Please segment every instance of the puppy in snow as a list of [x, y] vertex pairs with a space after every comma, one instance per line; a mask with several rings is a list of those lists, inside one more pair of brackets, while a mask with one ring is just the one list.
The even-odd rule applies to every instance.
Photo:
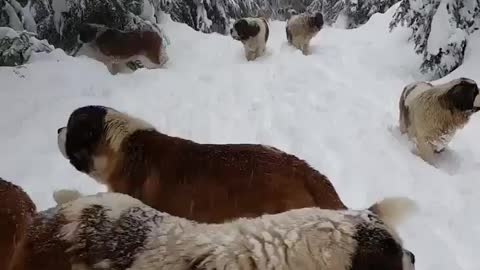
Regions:
[[249, 61], [251, 61], [265, 54], [266, 46], [269, 36], [269, 27], [267, 22], [265, 18], [241, 18], [234, 23], [230, 33], [233, 39], [238, 40], [242, 42], [244, 47], [246, 58]]
[[79, 41], [86, 45], [90, 50], [89, 54], [95, 59], [104, 63], [112, 74], [117, 74], [120, 70], [120, 68], [129, 62], [138, 60], [147, 68], [152, 69], [161, 68], [168, 61], [168, 57], [164, 48], [162, 38], [158, 32], [142, 30], [123, 31], [96, 24], [83, 24], [79, 30]]
[[306, 55], [310, 54], [310, 42], [312, 38], [316, 36], [319, 31], [323, 28], [324, 22], [322, 13], [318, 12], [313, 14], [304, 13], [292, 16], [287, 22], [286, 27], [286, 33], [287, 39], [289, 44], [302, 51], [303, 54]]
[[35, 205], [27, 193], [20, 187], [10, 182], [0, 178], [0, 269], [8, 269], [11, 260], [16, 246], [24, 236], [26, 231], [36, 212], [36, 207]]
[[420, 157], [432, 165], [434, 153], [441, 153], [452, 139], [456, 131], [464, 127], [467, 123], [472, 115], [480, 109], [480, 103], [479, 90], [475, 81], [467, 78], [459, 78], [443, 84], [436, 85], [426, 82], [415, 82], [408, 85], [403, 89], [399, 103], [399, 126], [402, 134], [407, 133], [409, 138], [416, 143], [417, 151]]
[[405, 248], [395, 228], [415, 208], [415, 202], [405, 198], [387, 198], [364, 210], [328, 210], [317, 208], [304, 208], [273, 215], [266, 215], [251, 219], [243, 218], [222, 224], [203, 224], [172, 216], [154, 209], [127, 195], [116, 193], [99, 193], [67, 202], [37, 215], [26, 240], [22, 242], [14, 258], [13, 270], [68, 270], [72, 269], [165, 270], [221, 269], [268, 270], [297, 270], [362, 270], [369, 269], [414, 270], [415, 259], [414, 254]]

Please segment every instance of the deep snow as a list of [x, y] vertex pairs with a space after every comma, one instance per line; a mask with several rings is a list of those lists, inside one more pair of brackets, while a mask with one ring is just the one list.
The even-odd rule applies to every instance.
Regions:
[[[163, 26], [170, 38], [168, 70], [141, 70], [131, 74], [113, 76], [98, 62], [84, 57], [72, 58], [57, 50], [50, 54], [34, 54], [29, 65], [16, 68], [0, 68], [0, 127], [2, 131], [0, 149], [1, 176], [22, 186], [32, 197], [40, 209], [53, 206], [52, 191], [61, 188], [77, 188], [86, 194], [106, 190], [88, 177], [78, 172], [61, 156], [56, 143], [57, 128], [65, 124], [69, 113], [79, 105], [100, 104], [111, 106], [149, 121], [165, 133], [208, 143], [260, 143], [269, 144], [302, 157], [330, 178], [346, 204], [353, 208], [363, 208], [386, 196], [406, 195], [418, 201], [421, 211], [399, 230], [406, 245], [417, 256], [417, 270], [479, 270], [480, 266], [477, 256], [480, 237], [478, 178], [480, 172], [479, 115], [474, 116], [468, 125], [456, 135], [449, 148], [438, 160], [438, 169], [429, 165], [411, 153], [412, 145], [398, 133], [398, 98], [404, 85], [422, 78], [417, 71], [422, 59], [413, 53], [413, 45], [408, 43], [409, 30], [400, 29], [388, 34], [388, 24], [393, 12], [393, 8], [385, 15], [376, 13], [366, 25], [354, 30], [326, 28], [313, 40], [313, 55], [306, 57], [285, 43], [284, 23], [272, 22], [267, 55], [254, 62], [246, 62], [241, 44], [227, 36], [195, 32], [187, 26], [166, 20]], [[467, 76], [479, 81], [480, 39], [478, 34], [468, 46], [465, 64], [442, 81], [461, 76]]]

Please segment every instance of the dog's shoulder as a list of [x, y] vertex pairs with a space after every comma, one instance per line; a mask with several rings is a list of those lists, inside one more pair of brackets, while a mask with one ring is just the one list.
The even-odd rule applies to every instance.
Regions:
[[402, 99], [404, 100], [404, 104], [405, 106], [409, 106], [419, 95], [425, 92], [434, 88], [434, 87], [431, 83], [425, 82], [413, 82], [415, 83], [411, 83], [404, 87], [404, 88], [402, 92]]

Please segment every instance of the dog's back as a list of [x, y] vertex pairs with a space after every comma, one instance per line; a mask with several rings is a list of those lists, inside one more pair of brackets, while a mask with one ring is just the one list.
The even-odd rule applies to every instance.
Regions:
[[19, 187], [11, 183], [0, 178], [0, 269], [7, 269], [13, 256], [14, 250], [17, 243], [22, 239], [27, 228], [33, 216], [36, 211], [36, 207], [28, 195]]
[[265, 26], [265, 42], [267, 42], [269, 38], [269, 27], [268, 23], [266, 19], [262, 17], [261, 19]]
[[400, 130], [402, 134], [407, 132], [411, 122], [409, 114], [409, 106], [415, 98], [422, 93], [432, 88], [433, 86], [432, 84], [424, 82], [414, 82], [404, 87], [401, 94], [399, 101], [399, 122]]

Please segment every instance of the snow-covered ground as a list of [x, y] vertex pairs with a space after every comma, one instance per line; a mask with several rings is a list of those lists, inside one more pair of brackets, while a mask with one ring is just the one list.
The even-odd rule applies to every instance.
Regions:
[[[421, 209], [412, 220], [399, 229], [406, 246], [416, 254], [418, 270], [479, 270], [480, 263], [477, 257], [480, 240], [479, 195], [480, 151], [480, 116], [474, 116], [466, 128], [459, 132], [446, 152], [438, 158], [438, 169], [428, 165], [411, 152], [412, 146], [398, 131], [398, 98], [404, 85], [422, 78], [417, 71], [421, 60], [407, 41], [410, 31], [401, 29], [389, 34], [387, 28], [393, 9], [385, 15], [377, 14], [363, 27], [353, 30], [326, 28], [313, 40], [313, 55], [306, 57], [286, 44], [284, 23], [272, 22], [267, 55], [254, 62], [246, 62], [240, 43], [227, 36], [197, 33], [186, 26], [168, 21], [163, 26], [170, 38], [168, 70], [141, 70], [131, 74], [112, 76], [100, 63], [84, 57], [72, 58], [57, 50], [50, 54], [34, 54], [30, 64], [19, 68], [0, 68], [0, 150], [1, 176], [22, 186], [32, 197], [40, 209], [53, 206], [52, 190], [62, 188], [77, 188], [86, 194], [105, 190], [88, 177], [76, 171], [59, 153], [56, 142], [57, 128], [65, 124], [69, 113], [77, 107], [89, 104], [108, 105], [143, 118], [168, 134], [211, 143], [261, 143], [273, 145], [303, 158], [329, 177], [346, 203], [353, 208], [362, 208], [385, 196], [407, 195], [418, 201]], [[480, 81], [480, 34], [469, 44], [465, 64], [442, 81], [461, 76], [467, 76]]]

